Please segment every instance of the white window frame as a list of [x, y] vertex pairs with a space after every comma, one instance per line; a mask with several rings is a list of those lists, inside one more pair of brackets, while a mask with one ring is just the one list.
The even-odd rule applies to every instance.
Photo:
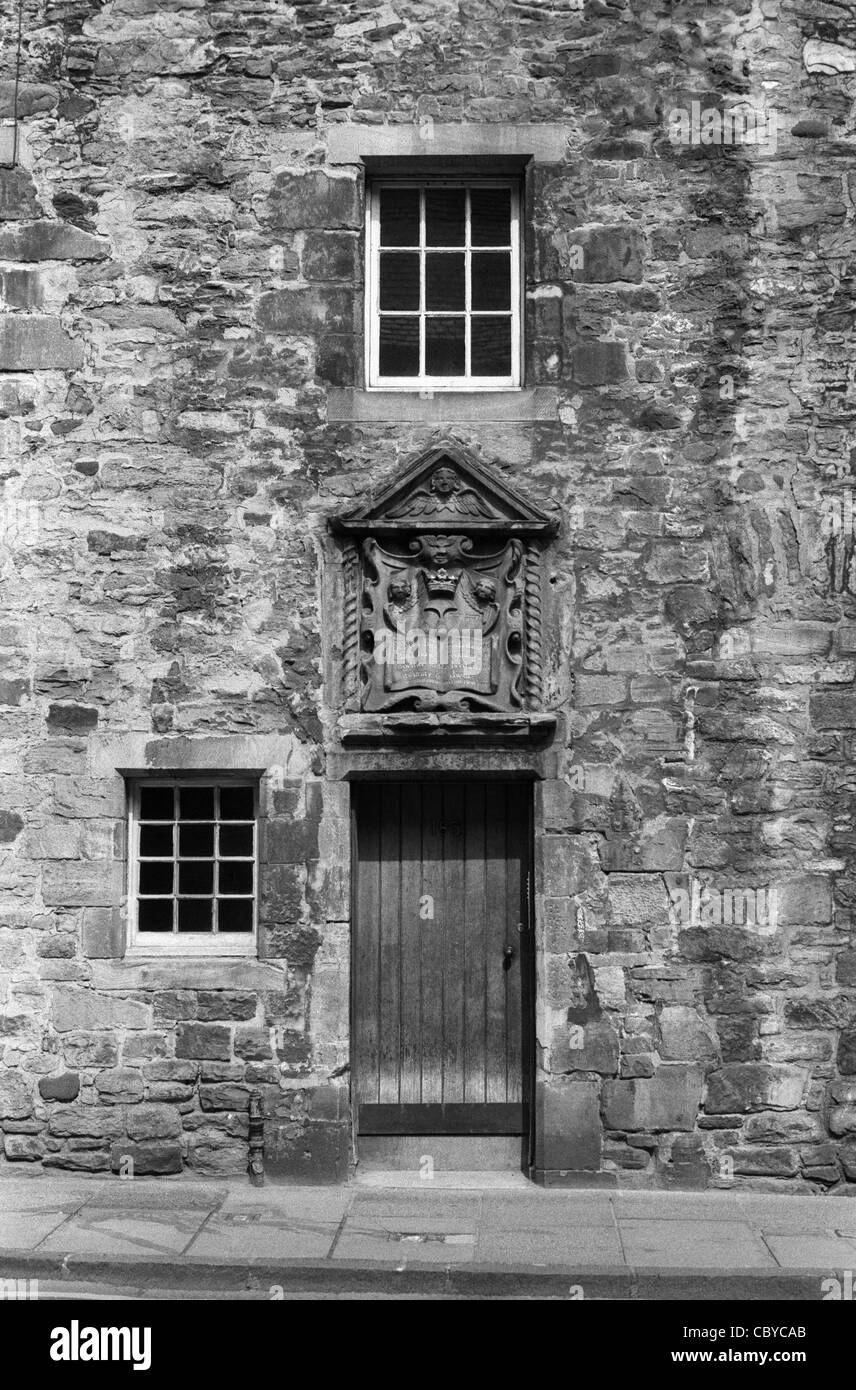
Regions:
[[[128, 789], [128, 935], [126, 957], [157, 959], [186, 956], [201, 957], [256, 957], [258, 952], [259, 841], [259, 780], [257, 774], [211, 774], [201, 776], [143, 777], [133, 780]], [[252, 931], [220, 935], [216, 932], [140, 932], [138, 926], [140, 792], [142, 788], [157, 787], [177, 788], [207, 786], [221, 787], [231, 785], [250, 786], [253, 790], [253, 855]], [[172, 862], [177, 863], [178, 857], [174, 852]]]
[[[512, 177], [461, 177], [413, 178], [378, 177], [371, 182], [366, 203], [366, 288], [365, 309], [366, 389], [370, 391], [393, 391], [426, 394], [436, 392], [498, 392], [519, 391], [522, 387], [522, 362], [523, 282], [521, 251], [521, 189], [519, 180]], [[508, 188], [511, 193], [511, 373], [506, 377], [427, 376], [381, 377], [379, 369], [380, 190], [389, 186], [425, 189], [437, 187], [462, 188]], [[466, 258], [466, 361], [469, 362], [471, 261], [469, 202], [467, 198], [466, 245], [462, 249]], [[425, 259], [425, 247], [424, 202], [420, 230], [420, 355], [424, 362], [424, 319]], [[508, 317], [507, 311], [492, 311], [496, 317]], [[509, 248], [478, 247], [478, 252]]]

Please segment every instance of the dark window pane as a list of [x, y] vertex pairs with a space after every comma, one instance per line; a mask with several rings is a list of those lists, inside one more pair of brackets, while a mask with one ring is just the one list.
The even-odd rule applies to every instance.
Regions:
[[379, 371], [382, 376], [399, 376], [404, 377], [419, 376], [419, 320], [415, 318], [381, 318], [380, 323], [379, 352]]
[[472, 254], [472, 294], [471, 305], [473, 310], [505, 310], [511, 307], [511, 263], [510, 253], [485, 253]]
[[174, 816], [174, 791], [172, 787], [150, 787], [142, 786], [140, 790], [140, 820], [172, 820]]
[[153, 932], [171, 932], [173, 924], [173, 904], [171, 899], [156, 899], [140, 900], [138, 906], [138, 927], [140, 931]]
[[445, 310], [462, 312], [465, 307], [465, 255], [436, 253], [426, 255], [426, 309], [431, 310]]
[[380, 192], [380, 210], [381, 246], [411, 246], [419, 244], [419, 210], [420, 194], [419, 189], [401, 188], [383, 188]]
[[255, 818], [254, 788], [246, 786], [222, 786], [220, 790], [220, 818], [224, 820], [251, 820]]
[[502, 246], [510, 244], [511, 191], [507, 189], [487, 189], [471, 189], [471, 245], [476, 246]]
[[213, 904], [210, 900], [198, 899], [179, 899], [178, 904], [178, 932], [188, 932], [195, 931], [200, 932], [212, 930], [212, 912]]
[[463, 375], [465, 371], [465, 330], [463, 318], [427, 318], [426, 323], [426, 374], [435, 376], [442, 375]]
[[210, 786], [202, 787], [183, 787], [179, 789], [179, 819], [184, 820], [212, 820], [214, 816], [214, 788]]
[[511, 372], [511, 323], [509, 318], [499, 317], [483, 317], [473, 316], [471, 323], [471, 373], [475, 376], [508, 376]]
[[178, 891], [182, 894], [213, 894], [213, 863], [179, 863], [179, 880]]
[[218, 891], [223, 894], [238, 894], [253, 893], [253, 864], [241, 862], [222, 862], [218, 868]]
[[218, 933], [241, 932], [251, 932], [253, 924], [253, 904], [251, 900], [229, 899], [218, 899]]
[[171, 894], [173, 890], [173, 862], [148, 862], [142, 861], [140, 865], [139, 876], [139, 893], [144, 894]]
[[173, 856], [173, 825], [140, 825], [140, 856]]
[[214, 825], [181, 825], [179, 836], [179, 852], [181, 857], [212, 857], [214, 850]]
[[420, 309], [419, 261], [419, 253], [391, 252], [382, 254], [380, 258], [380, 273], [379, 306], [380, 310], [401, 310]]
[[465, 242], [465, 189], [455, 189], [435, 188], [426, 190], [426, 244], [430, 246], [463, 246]]
[[231, 826], [221, 826], [219, 833], [219, 853], [223, 856], [250, 856], [253, 852], [253, 826], [233, 825]]

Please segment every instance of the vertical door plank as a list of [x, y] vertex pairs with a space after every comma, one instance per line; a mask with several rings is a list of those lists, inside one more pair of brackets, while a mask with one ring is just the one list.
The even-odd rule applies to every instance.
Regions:
[[357, 1091], [357, 1101], [376, 1103], [379, 1097], [378, 1076], [379, 1048], [377, 1002], [378, 958], [380, 931], [380, 849], [379, 832], [380, 802], [378, 785], [363, 784], [356, 787], [358, 864], [358, 917], [356, 931], [356, 961], [355, 1020]]
[[464, 977], [464, 871], [463, 867], [464, 827], [464, 786], [457, 781], [444, 784], [444, 833], [443, 838], [444, 860], [443, 891], [445, 934], [443, 1040], [443, 1099], [446, 1104], [461, 1104], [464, 1097], [465, 1004]]
[[506, 893], [506, 824], [507, 784], [491, 782], [486, 792], [486, 845], [485, 868], [486, 928], [486, 1099], [490, 1102], [505, 1102], [507, 1098], [506, 1047], [506, 974], [503, 968], [503, 953], [506, 942], [507, 920]]
[[486, 1100], [486, 958], [485, 941], [486, 919], [485, 866], [485, 782], [472, 781], [465, 784], [464, 803], [465, 828], [464, 851], [464, 963], [463, 972], [465, 999], [465, 1048], [464, 1099], [466, 1103], [481, 1104]]
[[438, 781], [423, 784], [423, 892], [433, 900], [434, 917], [420, 920], [422, 936], [422, 1102], [438, 1104], [443, 1100], [442, 1080], [444, 988], [444, 940], [447, 927], [443, 890], [443, 836], [441, 828], [443, 815], [443, 784]]
[[426, 925], [420, 917], [420, 905], [424, 894], [422, 858], [422, 783], [413, 781], [402, 784], [401, 883], [401, 1018], [400, 1102], [404, 1104], [419, 1104], [421, 1099], [422, 1037], [422, 935]]
[[525, 940], [517, 929], [521, 919], [521, 887], [525, 874], [523, 857], [528, 843], [528, 818], [526, 814], [525, 789], [518, 784], [511, 783], [508, 788], [507, 838], [506, 845], [506, 939], [515, 952], [510, 968], [505, 975], [506, 985], [506, 1068], [508, 1080], [507, 1101], [518, 1102], [522, 1099], [523, 1065], [522, 1050], [523, 1001], [522, 990], [525, 961]]
[[379, 1031], [379, 1098], [381, 1103], [397, 1103], [399, 1099], [400, 1049], [400, 941], [401, 919], [401, 828], [402, 803], [401, 782], [382, 782], [380, 786], [380, 920], [378, 1001]]

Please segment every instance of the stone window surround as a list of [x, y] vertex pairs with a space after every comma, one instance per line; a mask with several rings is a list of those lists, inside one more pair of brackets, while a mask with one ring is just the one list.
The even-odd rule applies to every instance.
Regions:
[[[150, 960], [164, 957], [255, 958], [258, 952], [259, 831], [261, 820], [259, 808], [259, 786], [263, 773], [240, 768], [225, 771], [221, 768], [157, 770], [149, 768], [137, 776], [126, 770], [122, 772], [125, 783], [127, 814], [127, 917], [125, 959]], [[136, 812], [136, 795], [145, 784], [184, 786], [198, 784], [230, 785], [239, 781], [249, 783], [254, 787], [255, 817], [253, 863], [253, 923], [251, 932], [220, 937], [217, 933], [141, 933], [136, 923], [135, 871], [139, 865], [139, 856], [135, 847], [136, 831], [139, 821]]]
[[[383, 126], [348, 123], [333, 125], [328, 135], [328, 164], [356, 166], [363, 174], [374, 160], [398, 160], [401, 173], [407, 160], [434, 158], [440, 160], [515, 160], [521, 169], [527, 161], [559, 163], [567, 154], [568, 128], [555, 123], [507, 125], [503, 124], [436, 123], [429, 119], [417, 125]], [[333, 387], [328, 392], [328, 420], [333, 421], [456, 423], [522, 423], [557, 419], [558, 391], [552, 386], [524, 387], [499, 391], [416, 391], [412, 394], [356, 387]]]
[[271, 736], [244, 735], [196, 738], [157, 738], [149, 734], [135, 733], [93, 738], [89, 768], [94, 779], [107, 781], [114, 791], [118, 818], [121, 805], [122, 855], [111, 874], [111, 944], [106, 950], [100, 945], [85, 952], [116, 989], [128, 988], [126, 968], [158, 964], [166, 978], [184, 979], [187, 971], [206, 970], [206, 979], [212, 971], [228, 970], [232, 964], [247, 967], [267, 964], [259, 955], [259, 935], [255, 930], [251, 943], [243, 943], [241, 953], [207, 950], [152, 947], [148, 949], [130, 941], [129, 906], [130, 847], [128, 843], [128, 795], [131, 784], [150, 778], [189, 778], [234, 780], [237, 774], [259, 784], [260, 801], [257, 821], [259, 837], [265, 820], [261, 794], [265, 779], [274, 779], [283, 772], [284, 739]]

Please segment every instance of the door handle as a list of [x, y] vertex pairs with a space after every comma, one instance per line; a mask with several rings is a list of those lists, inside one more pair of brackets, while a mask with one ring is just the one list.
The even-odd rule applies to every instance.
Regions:
[[513, 947], [506, 945], [503, 954], [503, 968], [506, 972], [509, 970], [515, 953]]

